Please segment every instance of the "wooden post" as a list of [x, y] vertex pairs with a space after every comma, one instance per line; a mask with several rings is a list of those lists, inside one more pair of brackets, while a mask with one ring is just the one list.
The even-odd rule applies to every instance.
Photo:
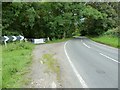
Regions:
[[50, 41], [49, 37], [48, 36], [47, 40]]
[[5, 40], [4, 43], [7, 48], [7, 44]]

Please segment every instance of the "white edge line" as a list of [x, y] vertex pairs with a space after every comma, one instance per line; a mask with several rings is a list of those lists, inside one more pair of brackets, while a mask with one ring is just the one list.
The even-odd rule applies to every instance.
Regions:
[[[108, 45], [97, 42], [90, 39], [91, 43], [92, 41], [94, 45], [98, 47], [98, 46], [99, 45], [104, 47], [107, 48], [105, 47], [112, 49], [118, 50], [119, 49], [111, 46], [108, 46]], [[95, 44], [99, 44], [97, 45]]]
[[70, 59], [65, 48], [65, 47], [68, 42], [67, 41], [64, 45], [64, 50], [69, 62], [72, 67], [73, 70], [77, 77], [78, 77], [79, 81], [81, 84], [83, 88], [88, 88], [87, 84], [85, 82], [81, 76], [78, 72], [73, 64]]
[[108, 56], [101, 53], [98, 53], [101, 55], [115, 62], [120, 63], [120, 62]]
[[90, 48], [90, 46], [89, 46], [84, 43], [83, 43], [86, 47]]

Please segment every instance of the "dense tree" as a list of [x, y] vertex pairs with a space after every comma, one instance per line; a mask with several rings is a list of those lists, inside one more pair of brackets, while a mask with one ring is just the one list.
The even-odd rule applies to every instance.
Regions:
[[118, 25], [117, 21], [118, 19], [118, 15], [117, 13], [119, 12], [116, 5], [118, 4], [116, 3], [98, 3], [100, 2], [92, 3], [86, 3], [88, 4], [73, 2], [69, 2], [65, 3], [61, 2], [50, 2], [52, 3], [44, 2], [37, 2], [31, 3], [33, 2], [28, 2], [10, 3], [4, 2], [2, 6], [3, 8], [2, 13], [3, 35], [16, 35], [20, 34], [23, 35], [28, 38], [32, 38], [49, 37], [52, 39], [57, 38], [62, 38], [71, 37], [72, 35], [76, 35], [77, 33], [83, 35], [100, 35], [107, 31], [109, 29], [116, 28]]

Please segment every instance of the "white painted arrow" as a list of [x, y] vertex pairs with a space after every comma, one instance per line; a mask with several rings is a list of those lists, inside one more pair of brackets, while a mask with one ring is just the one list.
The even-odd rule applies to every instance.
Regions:
[[13, 36], [12, 35], [13, 39], [12, 41], [18, 40], [17, 39], [17, 37]]
[[10, 39], [6, 36], [4, 36], [5, 40], [4, 39], [5, 42], [9, 40]]
[[24, 39], [24, 38], [25, 37], [20, 35], [21, 38], [20, 41]]

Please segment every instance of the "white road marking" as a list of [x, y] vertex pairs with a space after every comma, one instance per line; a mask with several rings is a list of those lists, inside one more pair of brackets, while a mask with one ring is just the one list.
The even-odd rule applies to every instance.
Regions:
[[120, 63], [120, 62], [108, 56], [101, 53], [98, 53], [101, 55], [115, 62]]
[[56, 88], [56, 85], [54, 81], [52, 83], [52, 88]]
[[67, 41], [64, 45], [64, 50], [69, 62], [72, 67], [74, 72], [78, 78], [80, 83], [81, 83], [82, 87], [84, 88], [88, 88], [87, 84], [85, 82], [81, 76], [78, 72], [75, 67], [71, 61], [69, 56], [68, 55], [66, 50], [65, 47], [68, 42]]
[[84, 43], [83, 43], [87, 48], [91, 48], [91, 47], [87, 45]]
[[112, 49], [119, 50], [117, 48], [106, 45], [101, 43], [90, 40], [90, 42], [92, 42], [94, 46], [95, 46], [99, 47], [99, 45], [105, 47], [106, 49], [106, 47], [110, 49]]
[[81, 42], [88, 48], [92, 48], [91, 47], [85, 44], [82, 40], [81, 38]]

